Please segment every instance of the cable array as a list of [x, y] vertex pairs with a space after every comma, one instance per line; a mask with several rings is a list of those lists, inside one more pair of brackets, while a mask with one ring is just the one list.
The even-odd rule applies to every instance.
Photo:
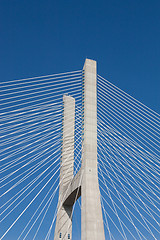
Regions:
[[[28, 239], [39, 240], [43, 239], [48, 240], [53, 239], [57, 211], [61, 206], [58, 202], [58, 190], [61, 183], [59, 178], [62, 141], [62, 129], [63, 95], [68, 94], [76, 99], [75, 126], [74, 169], [74, 176], [80, 170], [83, 146], [82, 135], [82, 70], [77, 71], [23, 79], [6, 81], [1, 81], [0, 111], [1, 131], [0, 140], [0, 151], [1, 161], [0, 172], [1, 204], [0, 208], [1, 218], [0, 239], [14, 239], [21, 240]], [[97, 129], [98, 173], [105, 234], [106, 239], [113, 240], [158, 240], [160, 236], [160, 210], [159, 206], [160, 200], [159, 194], [160, 190], [159, 158], [160, 146], [159, 142], [160, 124], [160, 115], [115, 86], [106, 79], [97, 74]], [[81, 199], [74, 203], [72, 212], [73, 222], [73, 239], [77, 237], [77, 232], [81, 238], [80, 227]], [[79, 181], [80, 185], [83, 176], [83, 172]]]
[[81, 133], [81, 115], [79, 110], [81, 103], [81, 71], [71, 72], [11, 81], [1, 82], [0, 111], [1, 128], [0, 145], [1, 164], [0, 171], [1, 177], [0, 181], [1, 195], [1, 207], [0, 205], [1, 216], [0, 225], [1, 223], [0, 239], [5, 239], [9, 238], [21, 240], [24, 239], [53, 239], [58, 199], [59, 179], [62, 139], [62, 132], [63, 94], [72, 95], [76, 100], [75, 135], [75, 159], [74, 174], [76, 174], [80, 168], [81, 162], [81, 148], [82, 144]]
[[140, 240], [147, 239], [145, 240], [159, 239], [160, 235], [160, 218], [159, 220], [160, 210], [159, 206], [160, 200], [160, 177], [159, 173], [160, 167], [159, 156], [160, 148], [159, 135], [160, 131], [159, 124], [160, 116], [149, 108], [121, 90], [102, 77], [98, 75], [98, 109], [97, 107], [98, 115], [98, 165], [99, 181], [101, 196], [101, 202], [103, 213], [106, 239], [113, 239], [126, 240], [131, 239]]

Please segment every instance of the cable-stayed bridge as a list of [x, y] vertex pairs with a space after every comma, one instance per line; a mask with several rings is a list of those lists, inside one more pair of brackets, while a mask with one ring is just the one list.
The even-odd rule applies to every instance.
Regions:
[[[60, 181], [60, 168], [62, 168], [62, 159], [65, 154], [62, 150], [64, 130], [63, 126], [64, 110], [63, 96], [67, 95], [75, 99], [74, 148], [71, 152], [74, 160], [73, 171], [73, 177], [80, 171], [82, 163], [84, 135], [83, 131], [84, 117], [83, 97], [84, 70], [76, 71], [17, 80], [1, 82], [1, 90], [0, 107], [1, 130], [0, 143], [1, 167], [0, 171], [1, 175], [1, 216], [0, 239], [10, 240], [33, 239], [54, 239], [57, 213], [60, 207], [58, 203]], [[159, 126], [160, 116], [155, 112], [114, 85], [106, 79], [96, 74], [97, 85], [97, 163], [99, 188], [105, 239], [116, 240], [128, 240], [144, 240], [160, 239], [160, 198], [159, 189], [160, 183], [159, 166]], [[78, 200], [74, 199], [73, 206], [71, 210], [72, 228], [72, 235], [68, 233], [71, 228], [71, 223], [67, 225], [66, 235], [59, 233], [57, 239], [82, 239], [81, 228], [81, 210], [82, 206], [81, 197]], [[66, 128], [71, 133], [74, 124], [70, 124], [71, 113]], [[79, 180], [80, 185], [82, 180], [83, 176]]]

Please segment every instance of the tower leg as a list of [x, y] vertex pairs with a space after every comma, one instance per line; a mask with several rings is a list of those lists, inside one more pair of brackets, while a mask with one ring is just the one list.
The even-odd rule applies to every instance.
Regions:
[[56, 223], [54, 238], [54, 240], [65, 240], [72, 239], [72, 206], [67, 206], [63, 204], [66, 193], [66, 191], [70, 184], [73, 178], [74, 160], [74, 137], [75, 115], [75, 101], [73, 97], [63, 95], [63, 100], [64, 109], [63, 114], [63, 132], [62, 153], [61, 159], [60, 174], [60, 179], [59, 196], [59, 200]]
[[83, 141], [82, 164], [82, 169], [83, 173], [81, 189], [81, 199], [82, 203], [81, 216], [81, 240], [105, 240], [103, 222], [101, 206], [100, 198], [100, 194], [98, 181], [97, 164], [97, 83], [96, 62], [92, 60], [86, 59], [84, 67], [83, 86], [83, 134], [84, 138]]

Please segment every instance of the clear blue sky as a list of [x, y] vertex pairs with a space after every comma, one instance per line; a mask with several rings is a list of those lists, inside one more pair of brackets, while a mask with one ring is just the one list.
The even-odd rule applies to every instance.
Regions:
[[110, 1], [104, 0], [84, 0], [79, 1], [67, 0], [61, 0], [57, 1], [49, 0], [11, 0], [0, 0], [0, 80], [7, 80], [18, 79], [26, 77], [43, 75], [73, 70], [81, 69], [86, 57], [94, 59], [98, 61], [98, 73], [156, 111], [159, 112], [160, 98], [159, 90], [160, 86], [160, 2], [157, 0], [122, 0], [124, 1], [114, 0]]

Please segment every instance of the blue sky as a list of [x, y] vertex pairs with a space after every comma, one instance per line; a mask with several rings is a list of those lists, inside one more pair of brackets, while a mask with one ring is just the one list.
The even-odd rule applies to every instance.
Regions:
[[160, 2], [157, 0], [150, 1], [146, 0], [136, 0], [132, 1], [128, 0], [120, 1], [116, 0], [108, 1], [86, 0], [76, 1], [70, 0], [66, 1], [62, 0], [57, 1], [49, 0], [24, 0], [20, 1], [16, 0], [11, 1], [5, 0], [0, 0], [0, 30], [1, 34], [0, 41], [0, 80], [7, 80], [18, 79], [26, 77], [43, 75], [62, 72], [72, 70], [81, 69], [86, 57], [97, 60], [98, 62], [98, 73], [106, 78], [142, 102], [159, 113], [160, 98], [159, 94], [160, 84], [160, 48], [159, 44], [160, 40], [160, 17], [159, 12], [160, 6]]
[[[30, 85], [22, 81], [16, 82], [13, 88], [8, 88], [7, 80], [12, 80], [30, 77], [59, 73], [68, 71], [81, 70], [86, 57], [96, 60], [98, 64], [98, 74], [117, 86], [158, 113], [160, 113], [160, 43], [160, 2], [155, 0], [149, 1], [133, 0], [91, 1], [87, 0], [77, 1], [70, 0], [66, 1], [62, 0], [57, 1], [51, 0], [11, 0], [0, 0], [0, 81], [4, 83], [4, 94], [1, 99], [3, 107], [10, 110], [4, 111], [4, 129], [2, 129], [4, 136], [2, 144], [3, 156], [7, 158], [5, 165], [12, 160], [22, 160], [27, 162], [35, 157], [36, 161], [26, 168], [20, 170], [19, 174], [24, 174], [23, 170], [30, 171], [28, 167], [32, 167], [47, 158], [47, 165], [40, 170], [33, 176], [28, 179], [8, 196], [3, 198], [4, 203], [24, 187], [50, 165], [50, 161], [58, 158], [54, 150], [57, 149], [60, 158], [60, 141], [54, 148], [53, 139], [59, 140], [59, 134], [54, 130], [59, 127], [60, 132], [61, 124], [62, 105], [57, 108], [50, 103], [60, 103], [55, 86], [60, 85], [62, 80], [58, 81], [49, 79], [39, 79]], [[110, 117], [111, 124], [117, 115], [109, 116], [110, 112], [109, 105], [113, 106], [117, 102], [114, 97], [113, 105], [103, 101], [104, 97], [111, 99], [103, 89], [103, 79], [99, 77], [98, 93], [103, 95], [99, 102], [99, 123], [111, 141], [112, 146], [110, 152], [114, 147], [113, 140], [118, 132], [111, 132], [112, 126], [106, 118]], [[51, 182], [47, 189], [31, 208], [20, 222], [17, 228], [13, 228], [4, 239], [9, 240], [17, 238], [18, 233], [30, 218], [53, 183]], [[75, 86], [75, 81], [65, 80], [72, 85], [71, 91], [67, 89], [66, 82], [62, 84], [62, 92], [70, 91], [81, 104], [81, 72], [77, 72], [78, 78]], [[2, 232], [13, 222], [13, 218], [19, 215], [39, 190], [37, 189], [7, 220], [3, 221]], [[150, 133], [151, 123], [146, 132], [146, 139], [142, 140], [142, 144], [151, 144], [158, 122], [154, 121], [150, 141], [146, 140]], [[39, 238], [44, 239], [54, 213], [49, 210], [49, 217], [42, 229]], [[121, 166], [120, 162], [112, 163], [112, 159], [120, 155], [116, 152], [109, 155], [107, 168]], [[101, 142], [100, 137], [104, 136], [103, 130], [98, 140], [101, 144], [99, 152], [99, 158], [106, 153], [104, 149], [106, 142]], [[80, 240], [80, 229], [74, 228], [73, 237]], [[26, 108], [26, 112], [13, 105], [18, 102]], [[133, 137], [142, 137], [137, 128]], [[138, 126], [145, 130], [145, 124], [141, 121]], [[74, 224], [79, 225], [81, 219], [74, 219]], [[16, 109], [20, 116], [12, 114], [12, 110]], [[27, 239], [32, 239], [35, 232], [31, 232]], [[113, 179], [115, 179], [114, 170], [110, 169]], [[18, 168], [15, 167], [6, 173], [8, 174]], [[16, 173], [15, 177], [20, 181], [21, 177]], [[76, 210], [80, 216], [80, 210], [76, 204]], [[35, 107], [34, 103], [39, 103], [40, 108]], [[119, 177], [123, 179], [123, 168]], [[52, 209], [55, 209], [56, 202], [53, 202]], [[75, 91], [75, 87], [79, 87], [79, 93]], [[156, 219], [157, 213], [153, 207], [154, 214]], [[127, 122], [124, 117], [122, 125]], [[30, 103], [28, 96], [33, 97]], [[76, 120], [78, 125], [79, 111]], [[120, 234], [114, 230], [115, 236]], [[58, 165], [53, 165], [52, 171]], [[147, 177], [152, 177], [152, 171]], [[157, 154], [155, 164], [157, 168]], [[120, 160], [124, 161], [123, 154]], [[158, 182], [156, 173], [157, 178], [151, 180]], [[108, 176], [108, 185], [111, 180]], [[115, 190], [111, 188], [114, 196]], [[115, 198], [115, 203], [120, 204]], [[137, 121], [136, 116], [132, 120]], [[158, 140], [158, 134], [154, 139]], [[156, 187], [150, 183], [150, 187]], [[111, 222], [111, 230], [114, 227]], [[40, 137], [35, 134], [41, 133]], [[52, 176], [51, 172], [47, 179]], [[120, 141], [120, 137], [115, 140]], [[32, 149], [36, 150], [32, 154]], [[50, 150], [45, 152], [46, 148]], [[157, 203], [157, 197], [154, 202]], [[56, 175], [53, 180], [57, 179]], [[129, 137], [133, 134], [129, 133]]]

